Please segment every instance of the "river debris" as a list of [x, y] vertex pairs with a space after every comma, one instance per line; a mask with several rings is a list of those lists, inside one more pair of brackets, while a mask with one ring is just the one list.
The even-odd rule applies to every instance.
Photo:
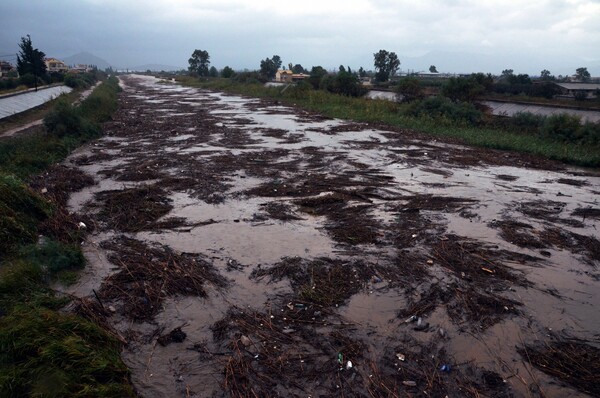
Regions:
[[150, 320], [160, 311], [163, 300], [168, 297], [178, 294], [206, 297], [205, 283], [209, 283], [217, 287], [223, 287], [227, 285], [225, 279], [215, 271], [212, 265], [199, 256], [184, 254], [177, 254], [167, 247], [156, 245], [152, 246], [137, 240], [122, 236], [103, 243], [103, 248], [112, 252], [108, 257], [111, 262], [119, 267], [119, 272], [113, 274], [104, 280], [98, 296], [103, 300], [114, 300], [121, 314], [135, 320]]
[[560, 380], [572, 386], [582, 392], [595, 396], [600, 396], [600, 348], [590, 345], [580, 341], [567, 339], [527, 345], [519, 347], [518, 351], [524, 359], [543, 372]]

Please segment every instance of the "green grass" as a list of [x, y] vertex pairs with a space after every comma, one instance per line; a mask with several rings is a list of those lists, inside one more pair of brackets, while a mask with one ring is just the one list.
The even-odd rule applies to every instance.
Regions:
[[[62, 100], [56, 103], [54, 109], [48, 112], [45, 121], [47, 125], [50, 120], [55, 131], [47, 132], [42, 129], [36, 133], [8, 138], [0, 140], [0, 173], [12, 174], [22, 179], [41, 172], [51, 165], [64, 159], [70, 152], [84, 143], [96, 138], [100, 135], [99, 123], [106, 121], [117, 107], [118, 82], [114, 77], [98, 86], [91, 95], [83, 101], [79, 107], [73, 109], [67, 100]], [[73, 123], [64, 123], [65, 115], [73, 117]]]
[[119, 358], [120, 343], [108, 335], [96, 325], [77, 316], [59, 313], [55, 310], [36, 305], [19, 304], [8, 315], [0, 318], [0, 396], [13, 397], [23, 396], [42, 397], [121, 397], [134, 396], [133, 391], [128, 382], [128, 370]]
[[370, 123], [380, 123], [395, 127], [410, 129], [435, 137], [446, 138], [468, 145], [503, 150], [523, 152], [576, 165], [590, 167], [600, 167], [600, 147], [567, 143], [507, 129], [468, 126], [468, 123], [459, 123], [442, 118], [414, 117], [406, 115], [407, 105], [385, 101], [346, 97], [315, 90], [295, 90], [291, 88], [283, 92], [281, 87], [265, 87], [260, 84], [240, 84], [231, 79], [219, 79], [203, 81], [189, 77], [183, 77], [178, 80], [186, 85], [255, 97], [275, 99], [289, 105], [293, 105], [331, 117]]
[[43, 171], [52, 164], [63, 159], [76, 147], [100, 135], [99, 123], [106, 121], [117, 107], [118, 84], [116, 79], [110, 79], [101, 85], [78, 107], [56, 105], [47, 115], [53, 117], [50, 130], [0, 141], [0, 397], [130, 397], [135, 395], [129, 380], [129, 372], [120, 358], [121, 344], [99, 326], [80, 317], [59, 311], [69, 300], [56, 294], [49, 286], [49, 282], [55, 280], [71, 283], [76, 279], [76, 271], [86, 265], [80, 246], [67, 242], [59, 242], [58, 237], [48, 236], [38, 242], [38, 226], [55, 212], [57, 204], [49, 203], [28, 187], [24, 181]]

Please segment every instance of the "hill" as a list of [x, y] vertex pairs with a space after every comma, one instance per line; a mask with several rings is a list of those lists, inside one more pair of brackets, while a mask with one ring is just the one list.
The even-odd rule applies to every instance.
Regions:
[[98, 69], [103, 70], [111, 66], [107, 61], [90, 53], [86, 52], [82, 52], [68, 57], [63, 58], [62, 61], [69, 65], [85, 64], [86, 65], [97, 65]]

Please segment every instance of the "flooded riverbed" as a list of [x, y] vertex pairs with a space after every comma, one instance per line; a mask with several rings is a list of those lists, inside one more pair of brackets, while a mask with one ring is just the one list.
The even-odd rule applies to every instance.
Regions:
[[71, 293], [93, 297], [93, 288], [109, 311], [103, 314], [127, 343], [123, 355], [139, 393], [144, 397], [181, 396], [378, 396], [586, 396], [594, 391], [573, 381], [569, 384], [540, 371], [528, 350], [576, 340], [598, 350], [600, 319], [596, 306], [600, 303], [600, 202], [600, 175], [521, 155], [462, 147], [428, 139], [409, 131], [385, 131], [366, 125], [331, 119], [263, 101], [186, 88], [141, 76], [124, 76], [120, 109], [105, 129], [105, 137], [71, 155], [69, 165], [92, 175], [97, 182], [70, 197], [71, 210], [93, 217], [95, 230], [84, 247], [90, 264]]

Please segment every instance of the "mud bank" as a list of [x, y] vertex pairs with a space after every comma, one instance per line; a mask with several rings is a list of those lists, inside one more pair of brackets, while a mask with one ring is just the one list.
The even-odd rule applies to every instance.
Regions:
[[[124, 76], [120, 109], [105, 127], [106, 136], [72, 155], [66, 164], [94, 177], [95, 184], [77, 191], [69, 200], [71, 211], [86, 214], [94, 231], [85, 248], [90, 265], [71, 293], [90, 299], [96, 317], [108, 323], [127, 344], [122, 356], [133, 372], [133, 381], [142, 396], [318, 396], [383, 397], [406, 396], [595, 396], [598, 373], [563, 372], [561, 367], [591, 369], [598, 366], [600, 285], [599, 174], [523, 155], [462, 147], [424, 139], [409, 131], [387, 131], [360, 124], [331, 120], [276, 104], [166, 84], [150, 77]], [[552, 373], [546, 354], [560, 351], [576, 362], [558, 361]]]

